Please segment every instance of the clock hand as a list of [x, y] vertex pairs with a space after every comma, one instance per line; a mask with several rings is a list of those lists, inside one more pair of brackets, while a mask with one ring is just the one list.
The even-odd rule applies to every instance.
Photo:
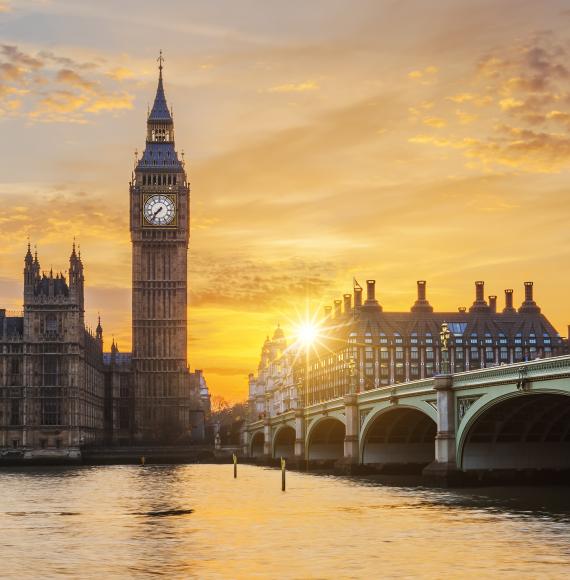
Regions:
[[158, 208], [153, 215], [153, 219], [164, 209], [162, 206]]

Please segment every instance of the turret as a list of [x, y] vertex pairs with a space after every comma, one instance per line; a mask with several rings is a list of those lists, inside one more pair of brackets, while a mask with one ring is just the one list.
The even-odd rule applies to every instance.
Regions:
[[28, 242], [27, 252], [25, 256], [24, 263], [24, 302], [26, 303], [33, 297], [34, 291], [34, 285], [36, 278], [36, 271], [34, 265], [34, 260], [32, 256], [30, 245]]
[[98, 324], [96, 328], [96, 338], [102, 348], [103, 342], [103, 330], [101, 324], [101, 318], [102, 317], [98, 316]]
[[84, 306], [84, 282], [83, 265], [81, 259], [81, 254], [76, 252], [76, 245], [73, 241], [72, 252], [70, 256], [69, 279], [69, 285], [71, 297], [80, 308], [81, 314], [83, 314]]

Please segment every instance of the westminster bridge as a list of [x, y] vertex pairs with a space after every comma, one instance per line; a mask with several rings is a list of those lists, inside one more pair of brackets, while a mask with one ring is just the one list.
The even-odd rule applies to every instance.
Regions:
[[334, 464], [349, 469], [367, 468], [394, 472], [424, 469], [422, 474], [452, 481], [467, 474], [536, 472], [568, 472], [570, 468], [570, 355], [561, 356], [390, 385], [322, 402], [249, 423], [243, 433], [243, 455], [262, 460], [284, 457], [300, 465]]

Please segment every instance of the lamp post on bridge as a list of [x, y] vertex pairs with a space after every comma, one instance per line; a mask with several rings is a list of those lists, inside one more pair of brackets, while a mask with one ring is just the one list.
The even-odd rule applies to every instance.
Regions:
[[447, 322], [444, 321], [441, 326], [440, 333], [441, 354], [442, 358], [441, 367], [441, 375], [450, 375], [449, 346], [449, 342], [451, 335]]

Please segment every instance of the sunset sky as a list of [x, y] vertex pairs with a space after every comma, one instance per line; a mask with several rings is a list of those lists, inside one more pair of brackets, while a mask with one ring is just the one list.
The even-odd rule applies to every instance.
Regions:
[[184, 150], [191, 183], [192, 226], [189, 259], [189, 357], [192, 368], [204, 368], [211, 391], [236, 401], [247, 396], [247, 373], [257, 367], [262, 340], [310, 299], [325, 304], [351, 290], [352, 279], [376, 278], [378, 298], [385, 310], [407, 310], [415, 300], [415, 281], [426, 278], [430, 302], [441, 311], [473, 303], [475, 280], [486, 280], [486, 294], [498, 294], [501, 309], [504, 288], [514, 287], [517, 306], [521, 302], [523, 281], [534, 280], [537, 303], [565, 337], [570, 319], [570, 11], [568, 0], [392, 0], [289, 0], [146, 1], [0, 0], [0, 124], [1, 130], [0, 307], [21, 309], [23, 260], [28, 234], [44, 269], [65, 270], [74, 235], [80, 244], [86, 270], [86, 318], [93, 326], [100, 310], [108, 349], [113, 334], [123, 352], [130, 349], [130, 255], [128, 185], [136, 149], [143, 149], [147, 106], [152, 103], [157, 81], [156, 56], [163, 49], [166, 96], [174, 111], [177, 150]]

